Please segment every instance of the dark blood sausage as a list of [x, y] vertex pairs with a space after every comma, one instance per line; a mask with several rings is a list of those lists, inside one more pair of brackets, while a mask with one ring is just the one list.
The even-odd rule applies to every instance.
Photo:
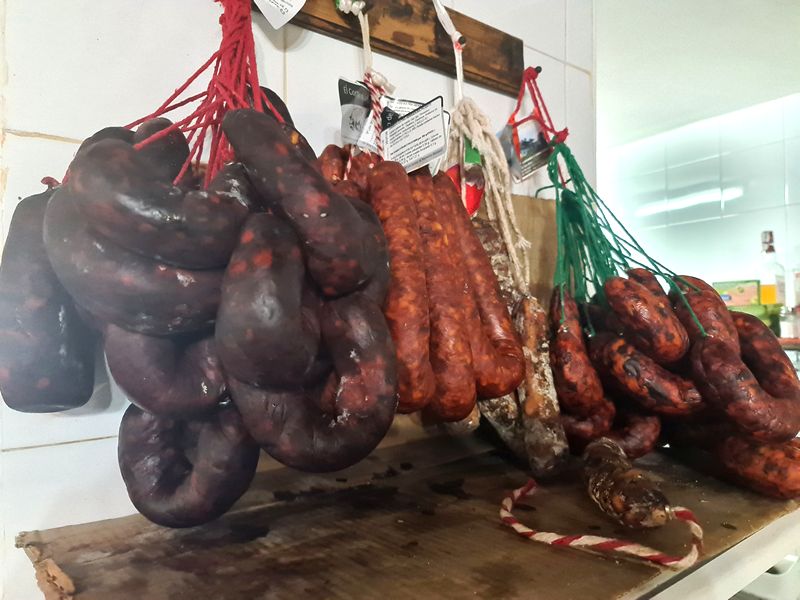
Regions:
[[686, 353], [689, 347], [689, 338], [686, 330], [673, 311], [668, 299], [663, 293], [655, 294], [645, 286], [631, 279], [613, 277], [606, 280], [604, 287], [605, 295], [609, 305], [623, 326], [630, 341], [639, 349], [660, 364], [672, 364], [681, 359]]
[[490, 261], [462, 203], [458, 191], [450, 178], [444, 172], [434, 176], [434, 186], [437, 198], [437, 208], [449, 242], [457, 248], [454, 265], [461, 281], [463, 305], [465, 310], [465, 325], [468, 331], [476, 380], [477, 394], [482, 398], [500, 397], [513, 391], [521, 384], [525, 376], [525, 360], [522, 345], [502, 295]]
[[253, 215], [247, 220], [222, 282], [222, 296], [215, 328], [217, 349], [227, 374], [250, 385], [292, 388], [305, 379], [317, 357], [320, 341], [320, 332], [315, 307], [309, 306], [304, 297], [305, 274], [299, 242], [292, 228], [280, 216], [263, 213]]
[[375, 269], [378, 254], [373, 237], [369, 235], [370, 224], [365, 222], [345, 197], [333, 192], [330, 185], [312, 164], [298, 156], [289, 146], [289, 142], [276, 121], [263, 114], [250, 110], [238, 110], [227, 113], [222, 125], [237, 157], [245, 166], [256, 190], [269, 202], [279, 208], [292, 224], [301, 241], [309, 274], [328, 297], [350, 293], [365, 284]]
[[[795, 393], [785, 397], [773, 396], [767, 392], [730, 342], [713, 337], [707, 337], [694, 343], [692, 352], [693, 378], [700, 386], [707, 401], [720, 410], [742, 431], [757, 439], [767, 441], [782, 441], [792, 439], [800, 430], [800, 397]], [[785, 384], [772, 382], [770, 386], [774, 390], [783, 389]]]
[[[391, 279], [391, 273], [389, 251], [386, 237], [380, 220], [370, 205], [356, 197], [343, 193], [366, 222], [370, 225], [368, 235], [373, 237], [373, 243], [378, 253], [375, 270], [367, 285], [360, 290], [361, 294], [371, 299], [379, 306], [383, 306], [387, 297]], [[342, 187], [354, 188], [349, 181], [343, 181], [336, 186], [338, 191]]]
[[385, 162], [374, 169], [369, 182], [369, 196], [371, 205], [377, 214], [383, 226], [387, 241], [391, 271], [389, 290], [383, 308], [397, 353], [399, 412], [410, 413], [424, 408], [433, 396], [436, 384], [430, 360], [430, 323], [428, 294], [422, 252], [422, 242], [417, 223], [417, 215], [407, 175], [399, 163]]
[[669, 520], [670, 510], [669, 502], [653, 480], [643, 471], [633, 468], [623, 449], [615, 442], [607, 438], [602, 438], [589, 444], [584, 453], [585, 468], [584, 473], [589, 495], [602, 511], [623, 526], [638, 529], [661, 527]]
[[132, 331], [153, 335], [165, 335], [204, 329], [213, 323], [219, 303], [222, 270], [192, 270], [176, 268], [128, 251], [93, 233], [81, 217], [73, 197], [62, 187], [51, 198], [45, 216], [44, 239], [50, 261], [56, 274], [73, 299], [96, 318]]
[[70, 168], [70, 177], [66, 187], [92, 229], [128, 250], [178, 266], [197, 269], [219, 268], [225, 266], [236, 244], [239, 231], [249, 211], [248, 206], [233, 193], [217, 194], [199, 190], [186, 192], [154, 177], [152, 167], [129, 144], [116, 140], [104, 140], [94, 144], [74, 160]]
[[376, 304], [358, 293], [328, 302], [323, 309], [321, 319], [324, 341], [332, 357], [335, 371], [331, 378], [305, 390], [277, 391], [256, 388], [234, 380], [230, 382], [233, 400], [241, 412], [247, 428], [262, 448], [275, 459], [288, 466], [304, 471], [321, 472], [340, 470], [357, 462], [369, 454], [383, 438], [390, 427], [396, 407], [396, 367], [392, 342], [384, 317]]
[[113, 126], [115, 127], [107, 127], [100, 130], [82, 142], [79, 147], [76, 153], [76, 157], [81, 155], [91, 146], [99, 141], [111, 139], [122, 141], [129, 144], [133, 144], [134, 136], [134, 132], [124, 127]]
[[561, 422], [569, 442], [570, 449], [574, 452], [581, 452], [590, 441], [600, 438], [611, 430], [616, 412], [615, 404], [604, 398], [602, 403], [598, 404], [591, 415], [584, 417], [578, 417], [565, 413], [561, 413]]
[[738, 437], [727, 437], [717, 449], [716, 453], [721, 462], [732, 478], [747, 487], [765, 495], [785, 499], [800, 498], [800, 442], [796, 439], [786, 442], [767, 443]]
[[754, 316], [738, 312], [730, 312], [739, 337], [742, 357], [745, 363], [751, 370], [764, 390], [771, 395], [781, 397], [795, 397], [800, 404], [800, 382], [793, 364], [781, 346], [779, 340], [766, 324]]
[[235, 206], [239, 204], [247, 207], [250, 212], [262, 211], [267, 208], [253, 187], [242, 164], [237, 162], [231, 162], [223, 166], [214, 177], [206, 190], [208, 194], [217, 196], [222, 206]]
[[705, 406], [703, 399], [693, 383], [665, 369], [620, 337], [606, 336], [598, 336], [593, 342], [592, 356], [597, 367], [617, 391], [646, 409], [660, 415], [686, 415], [700, 410]]
[[21, 412], [55, 412], [77, 407], [86, 403], [92, 394], [94, 381], [94, 352], [95, 336], [79, 317], [71, 299], [61, 285], [51, 267], [44, 246], [42, 234], [45, 209], [53, 191], [47, 191], [21, 200], [13, 214], [0, 265], [0, 391], [7, 406]]
[[551, 298], [550, 313], [551, 335], [550, 352], [554, 381], [558, 398], [561, 408], [579, 418], [591, 417], [597, 407], [606, 403], [602, 385], [597, 372], [590, 362], [583, 336], [576, 303], [569, 293], [561, 287], [556, 287]]
[[[172, 182], [179, 174], [190, 153], [189, 145], [183, 133], [176, 128], [161, 138], [150, 142], [138, 149], [139, 156], [147, 162], [153, 176], [163, 181]], [[137, 128], [132, 141], [134, 145], [142, 142], [159, 132], [171, 126], [172, 122], [168, 119], [161, 117], [146, 121]]]
[[[436, 391], [427, 408], [433, 418], [445, 421], [458, 421], [469, 415], [476, 402], [476, 385], [468, 334], [464, 322], [464, 313], [459, 290], [456, 285], [455, 246], [446, 236], [437, 208], [437, 199], [430, 173], [419, 171], [409, 177], [410, 186], [417, 213], [429, 302], [430, 324], [430, 358], [436, 384]], [[419, 331], [410, 333], [419, 336]]]
[[[267, 87], [261, 86], [262, 91], [271, 105], [278, 113], [284, 121], [290, 125], [294, 125], [294, 123], [290, 113], [286, 105], [280, 96], [273, 90]], [[271, 114], [268, 108], [265, 107], [265, 114]]]
[[336, 145], [331, 144], [324, 149], [317, 161], [318, 168], [325, 179], [329, 182], [334, 185], [343, 180], [348, 157], [346, 151], [342, 148]]
[[110, 324], [105, 331], [104, 346], [109, 371], [116, 382], [132, 402], [147, 412], [164, 417], [190, 417], [208, 412], [218, 405], [226, 391], [225, 380], [212, 335], [194, 335], [183, 338], [169, 337], [153, 337], [127, 331]]
[[[688, 276], [681, 276], [674, 281], [684, 293], [683, 297], [674, 289], [669, 293], [676, 314], [683, 324], [693, 342], [703, 337], [699, 327], [692, 315], [692, 311], [704, 329], [706, 335], [728, 341], [734, 345], [738, 352], [739, 346], [738, 335], [730, 313], [724, 302], [714, 288], [700, 279]], [[687, 304], [691, 307], [691, 311], [687, 308]]]
[[654, 450], [658, 442], [661, 431], [661, 419], [655, 415], [644, 415], [627, 412], [620, 415], [620, 424], [616, 426], [605, 436], [616, 442], [624, 451], [629, 459], [635, 459], [645, 455]]
[[630, 279], [644, 286], [653, 294], [658, 297], [666, 297], [667, 295], [653, 272], [643, 268], [632, 268], [627, 271], [627, 274]]
[[232, 406], [221, 408], [209, 416], [192, 420], [178, 420], [154, 416], [131, 404], [122, 418], [118, 442], [118, 459], [120, 468], [130, 499], [139, 512], [154, 523], [173, 528], [192, 527], [212, 521], [225, 513], [248, 488], [254, 476], [259, 456], [259, 449], [248, 434], [236, 409]]

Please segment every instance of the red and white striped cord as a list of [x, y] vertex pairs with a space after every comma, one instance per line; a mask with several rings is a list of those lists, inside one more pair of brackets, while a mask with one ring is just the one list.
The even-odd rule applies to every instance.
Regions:
[[567, 536], [555, 533], [535, 531], [520, 523], [511, 512], [516, 504], [523, 498], [533, 495], [536, 489], [536, 482], [530, 479], [526, 485], [515, 490], [501, 501], [500, 520], [520, 535], [531, 540], [554, 546], [570, 547], [589, 552], [610, 553], [620, 553], [677, 570], [688, 568], [697, 562], [702, 545], [703, 531], [692, 512], [684, 507], [673, 507], [672, 512], [673, 518], [687, 523], [692, 536], [691, 550], [683, 557], [670, 556], [648, 547], [628, 541], [591, 535], [575, 535]]

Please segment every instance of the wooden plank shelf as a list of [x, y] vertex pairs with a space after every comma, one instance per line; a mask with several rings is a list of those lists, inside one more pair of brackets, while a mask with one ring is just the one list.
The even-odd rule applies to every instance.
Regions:
[[[368, 11], [373, 50], [438, 71], [455, 78], [455, 67], [451, 40], [438, 22], [432, 2], [428, 0], [373, 0]], [[522, 40], [452, 10], [448, 10], [456, 27], [466, 39], [464, 51], [464, 72], [466, 81], [515, 97], [519, 90], [524, 64]], [[333, 0], [309, 0], [291, 22], [296, 25], [360, 46], [361, 34], [357, 18], [352, 15], [344, 15], [335, 8]], [[390, 80], [392, 73], [385, 73]]]
[[[503, 494], [527, 481], [525, 472], [473, 437], [462, 439], [427, 439], [380, 450], [349, 470], [329, 475], [305, 475], [285, 469], [259, 473], [252, 488], [226, 516], [203, 527], [171, 531], [154, 525], [138, 516], [21, 534], [16, 542], [32, 560], [47, 598], [70, 600], [209, 598], [224, 600], [313, 597], [351, 599], [370, 598], [415, 599], [511, 598], [605, 599], [649, 597], [690, 573], [665, 570], [648, 564], [544, 546], [523, 539], [499, 523], [498, 510]], [[698, 568], [798, 507], [796, 503], [767, 499], [696, 472], [666, 456], [656, 452], [638, 462], [658, 478], [671, 501], [694, 509], [706, 532], [703, 559]], [[520, 519], [536, 529], [566, 533], [589, 533], [631, 539], [671, 553], [685, 553], [690, 538], [684, 524], [676, 522], [656, 531], [624, 532], [594, 507], [577, 477], [547, 485], [516, 511]]]

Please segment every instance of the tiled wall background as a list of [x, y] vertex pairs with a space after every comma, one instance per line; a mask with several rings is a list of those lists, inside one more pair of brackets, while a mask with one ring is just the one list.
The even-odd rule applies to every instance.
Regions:
[[[2, 159], [2, 233], [4, 239], [17, 199], [42, 190], [39, 180], [47, 174], [60, 178], [81, 140], [103, 126], [124, 123], [153, 109], [213, 51], [218, 43], [218, 5], [210, 0], [141, 0], [137, 2], [111, 2], [99, 0], [5, 0], [5, 68]], [[116, 467], [116, 431], [127, 400], [100, 375], [95, 396], [84, 409], [58, 415], [26, 415], [10, 411], [0, 404], [0, 503], [2, 599], [31, 600], [39, 596], [27, 557], [12, 546], [16, 532], [121, 516], [133, 512]], [[500, 3], [477, 0], [453, 0], [447, 5], [524, 39], [526, 64], [542, 66], [541, 86], [557, 126], [569, 125], [571, 145], [589, 176], [594, 178], [595, 124], [593, 66], [593, 23], [592, 0], [504, 0]], [[317, 151], [337, 139], [339, 113], [335, 82], [340, 75], [355, 78], [359, 76], [360, 49], [290, 26], [276, 33], [260, 18], [256, 19], [257, 56], [263, 80], [285, 98], [299, 129], [305, 133]], [[424, 101], [442, 93], [446, 105], [452, 104], [452, 79], [378, 54], [374, 65], [397, 85], [398, 94]], [[513, 99], [468, 84], [466, 93], [474, 97], [498, 131], [513, 108]], [[518, 193], [530, 193], [545, 182], [540, 178], [517, 187]]]
[[787, 270], [800, 267], [800, 141], [800, 93], [699, 122], [613, 149], [600, 158], [600, 191], [622, 220], [651, 254], [676, 271], [716, 281], [758, 277], [761, 230], [774, 230], [776, 248]]

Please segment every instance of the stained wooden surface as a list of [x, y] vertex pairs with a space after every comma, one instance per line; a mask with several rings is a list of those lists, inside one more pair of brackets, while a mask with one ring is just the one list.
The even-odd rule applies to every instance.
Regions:
[[[652, 566], [540, 545], [520, 538], [498, 522], [498, 506], [505, 492], [526, 482], [525, 473], [471, 437], [463, 440], [425, 440], [382, 450], [346, 472], [323, 476], [303, 475], [287, 470], [259, 473], [252, 489], [228, 515], [211, 525], [185, 530], [166, 530], [137, 516], [19, 535], [18, 544], [27, 551], [52, 598], [165, 600], [206, 598], [237, 600], [271, 598], [496, 598], [599, 599], [647, 597], [664, 580], [664, 570]], [[658, 453], [640, 461], [659, 478], [672, 502], [693, 508], [706, 530], [705, 561], [735, 544], [796, 507], [795, 503], [769, 500], [702, 475]], [[516, 513], [523, 522], [541, 530], [629, 537], [670, 553], [684, 553], [690, 536], [682, 524], [672, 523], [662, 530], [640, 533], [624, 532], [597, 511], [577, 482], [549, 484]]]
[[[368, 12], [373, 49], [410, 62], [416, 65], [439, 71], [455, 78], [455, 71], [452, 42], [438, 22], [431, 0], [374, 0]], [[456, 27], [464, 36], [467, 42], [464, 51], [464, 71], [466, 80], [508, 95], [517, 96], [524, 67], [523, 44], [521, 40], [452, 10], [448, 10]], [[291, 22], [299, 26], [361, 46], [361, 33], [357, 18], [337, 11], [332, 0], [309, 0]], [[392, 73], [384, 73], [390, 80]]]

